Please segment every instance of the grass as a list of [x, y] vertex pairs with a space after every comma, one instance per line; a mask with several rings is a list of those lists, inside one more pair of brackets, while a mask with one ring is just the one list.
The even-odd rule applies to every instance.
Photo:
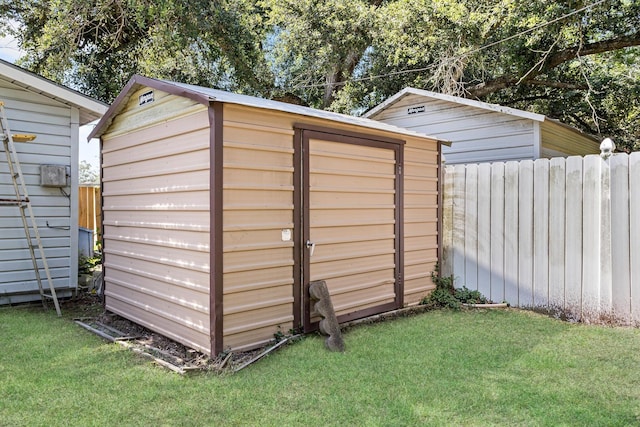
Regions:
[[432, 425], [614, 426], [639, 425], [640, 421], [640, 330], [571, 324], [524, 311], [436, 311], [377, 324], [355, 327], [345, 332], [346, 353], [338, 354], [325, 351], [321, 337], [313, 336], [285, 348], [235, 375], [220, 376], [210, 373], [185, 378], [155, 366], [119, 346], [105, 342], [66, 319], [38, 309], [0, 309], [0, 426], [59, 426], [163, 425], [172, 426], [231, 425], [379, 426]]

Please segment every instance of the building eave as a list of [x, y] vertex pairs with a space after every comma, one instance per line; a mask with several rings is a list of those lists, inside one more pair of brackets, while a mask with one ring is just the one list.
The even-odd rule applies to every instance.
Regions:
[[407, 87], [389, 98], [377, 106], [365, 113], [363, 117], [374, 118], [378, 114], [398, 102], [406, 96], [413, 95], [455, 103], [485, 110], [519, 117], [541, 122], [545, 121], [545, 116], [540, 114], [525, 111], [503, 106], [465, 98], [428, 91], [411, 87]]
[[232, 93], [220, 90], [187, 84], [154, 79], [142, 76], [136, 74], [127, 84], [89, 136], [89, 138], [98, 137], [102, 135], [112, 122], [115, 116], [123, 109], [131, 95], [137, 88], [146, 86], [160, 90], [171, 94], [188, 98], [206, 105], [213, 101], [217, 102], [234, 104], [295, 114], [303, 116], [326, 119], [347, 124], [358, 125], [366, 128], [414, 137], [433, 140], [448, 145], [449, 142], [413, 131], [366, 118], [353, 116], [296, 105], [245, 95]]
[[0, 59], [0, 78], [31, 92], [42, 95], [72, 108], [77, 108], [80, 113], [79, 120], [81, 125], [97, 120], [107, 111], [108, 105], [74, 90], [45, 78], [20, 67]]

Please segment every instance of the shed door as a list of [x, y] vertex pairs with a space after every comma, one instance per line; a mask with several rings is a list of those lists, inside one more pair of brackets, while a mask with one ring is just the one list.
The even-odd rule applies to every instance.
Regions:
[[313, 310], [308, 291], [309, 283], [318, 280], [326, 281], [338, 320], [342, 322], [398, 308], [402, 305], [401, 214], [401, 185], [402, 144], [308, 130], [302, 131], [302, 238], [298, 245], [301, 253], [304, 330], [309, 331], [315, 329], [320, 319]]

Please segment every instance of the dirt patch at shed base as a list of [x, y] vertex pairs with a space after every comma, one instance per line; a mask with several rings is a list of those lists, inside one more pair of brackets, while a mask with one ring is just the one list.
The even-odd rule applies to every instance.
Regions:
[[[105, 311], [99, 296], [87, 293], [62, 302], [62, 309], [66, 316], [70, 316], [82, 327], [110, 341], [118, 343], [128, 348], [141, 356], [152, 360], [159, 365], [182, 374], [198, 372], [211, 372], [224, 373], [233, 372], [256, 358], [277, 343], [276, 339], [264, 347], [250, 351], [236, 352], [223, 352], [214, 358], [188, 347], [116, 314]], [[287, 337], [280, 336], [278, 342]]]

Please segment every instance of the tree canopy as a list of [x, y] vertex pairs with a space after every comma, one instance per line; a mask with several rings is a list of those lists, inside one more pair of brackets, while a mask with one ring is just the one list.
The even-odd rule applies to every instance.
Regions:
[[26, 53], [20, 64], [45, 76], [74, 87], [109, 103], [133, 73], [214, 87], [354, 114], [362, 113], [403, 88], [410, 86], [491, 102], [548, 115], [601, 138], [611, 136], [619, 147], [629, 150], [640, 149], [640, 3], [635, 0], [570, 0], [563, 2], [545, 0], [261, 0], [0, 0], [0, 31], [14, 35]]
[[100, 177], [99, 173], [90, 163], [85, 160], [81, 160], [79, 164], [79, 184], [100, 184]]

